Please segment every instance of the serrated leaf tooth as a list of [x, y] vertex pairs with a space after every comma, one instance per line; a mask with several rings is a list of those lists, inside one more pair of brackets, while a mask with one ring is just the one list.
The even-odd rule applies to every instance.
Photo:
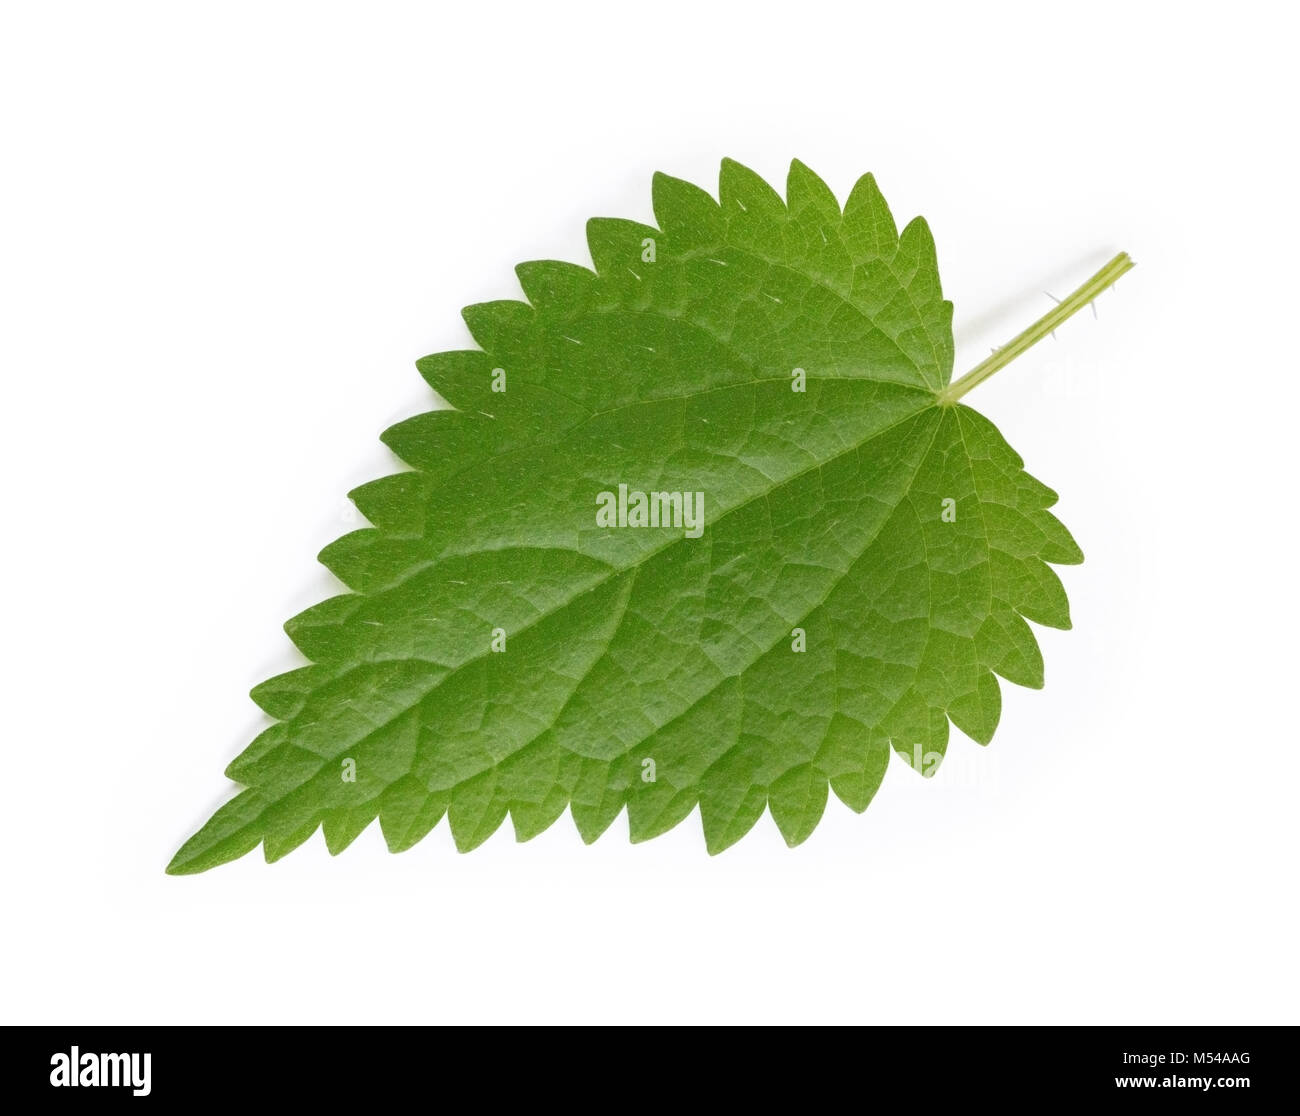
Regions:
[[438, 823], [446, 812], [448, 794], [430, 792], [415, 776], [407, 775], [388, 786], [379, 799], [379, 820], [387, 846], [393, 853], [405, 851], [424, 838]]
[[830, 776], [830, 788], [851, 809], [859, 813], [866, 809], [881, 784], [889, 762], [890, 747], [888, 736], [841, 712], [835, 715], [828, 726], [825, 739], [816, 756], [817, 768]]
[[935, 774], [946, 752], [949, 734], [949, 720], [946, 712], [929, 706], [922, 695], [914, 688], [909, 688], [889, 712], [882, 726], [889, 734], [892, 748], [914, 770], [926, 777]]
[[759, 175], [736, 161], [724, 157], [721, 166], [719, 181], [719, 190], [722, 212], [730, 219], [742, 218], [754, 222], [783, 221], [788, 216], [785, 201], [776, 190]]
[[654, 241], [657, 248], [661, 237], [653, 225], [643, 225], [636, 221], [626, 221], [618, 217], [592, 217], [586, 224], [586, 244], [597, 273], [602, 280], [617, 287], [626, 287], [641, 284], [643, 274], [649, 277], [651, 264], [642, 263], [643, 241]]
[[419, 414], [388, 427], [381, 435], [381, 441], [405, 463], [425, 473], [429, 480], [443, 479], [490, 455], [495, 447], [509, 439], [509, 431], [505, 425], [479, 414], [469, 414], [453, 411], [432, 411]]
[[508, 803], [499, 792], [497, 769], [490, 769], [457, 786], [452, 792], [447, 813], [454, 840], [459, 851], [468, 852], [479, 846], [495, 833], [505, 819], [508, 811]]
[[626, 801], [626, 789], [633, 777], [631, 757], [624, 757], [621, 761], [607, 762], [589, 758], [582, 759], [569, 807], [571, 817], [584, 843], [591, 844], [603, 834], [622, 812]]
[[264, 857], [267, 863], [274, 863], [304, 843], [321, 827], [322, 813], [303, 803], [296, 795], [270, 806], [262, 817]]
[[724, 226], [719, 205], [706, 191], [692, 183], [658, 172], [654, 176], [652, 190], [654, 212], [658, 223], [675, 248], [697, 249], [715, 245], [723, 239]]
[[[1059, 498], [1057, 493], [1049, 487], [1027, 473], [1021, 472], [1019, 476], [1018, 495], [1020, 503], [1043, 510], [1050, 508], [1058, 502]], [[1012, 468], [1023, 469], [1023, 462], [1017, 453], [1012, 460]]]
[[592, 803], [569, 802], [570, 815], [581, 838], [585, 844], [592, 844], [605, 833], [623, 811], [625, 803], [624, 794], [620, 791], [610, 791], [602, 800]]
[[378, 592], [406, 578], [418, 564], [431, 560], [434, 552], [423, 539], [393, 538], [371, 527], [344, 535], [323, 549], [317, 559], [349, 588], [360, 593]]
[[579, 314], [588, 308], [599, 295], [599, 277], [591, 270], [568, 262], [549, 260], [523, 262], [516, 267], [516, 273], [523, 291], [534, 308], [551, 317], [566, 317]]
[[768, 808], [788, 846], [795, 848], [810, 836], [823, 815], [828, 796], [828, 781], [823, 773], [810, 763], [800, 765], [787, 771], [768, 787]]
[[806, 209], [813, 209], [822, 219], [838, 224], [842, 214], [837, 199], [826, 183], [805, 164], [797, 159], [791, 161], [787, 179], [787, 189], [788, 207], [791, 214], [797, 214]]
[[422, 472], [413, 470], [387, 476], [354, 488], [348, 495], [364, 517], [387, 534], [405, 537], [417, 537], [423, 534], [430, 491], [428, 477]]
[[738, 743], [712, 764], [700, 780], [699, 806], [706, 846], [710, 854], [717, 854], [741, 839], [760, 820], [767, 803], [767, 788], [757, 783], [758, 756], [752, 748]]
[[263, 746], [260, 738], [227, 766], [226, 773], [228, 778], [256, 789], [274, 799], [294, 791], [318, 776], [321, 770], [321, 757], [300, 747], [295, 743], [293, 730], [289, 722], [280, 722], [271, 729], [283, 729], [283, 734], [275, 737], [272, 746]]
[[504, 359], [504, 354], [516, 351], [525, 345], [527, 336], [534, 326], [537, 312], [528, 303], [516, 300], [496, 300], [466, 306], [462, 311], [462, 317], [475, 341], [488, 353], [500, 360]]
[[282, 722], [268, 727], [258, 734], [226, 767], [225, 776], [235, 782], [250, 786], [254, 786], [258, 767], [269, 755], [289, 743], [289, 735], [287, 727]]
[[331, 856], [337, 856], [354, 842], [377, 817], [377, 802], [373, 801], [351, 808], [341, 808], [325, 812], [321, 827], [324, 833], [327, 848]]
[[364, 603], [364, 598], [356, 594], [341, 594], [311, 607], [293, 617], [285, 623], [284, 629], [291, 640], [308, 658], [319, 664], [346, 658], [350, 648], [345, 630], [346, 623]]
[[899, 250], [896, 258], [901, 277], [911, 291], [920, 293], [927, 300], [937, 300], [941, 298], [941, 287], [939, 281], [936, 248], [933, 236], [927, 221], [921, 217], [915, 217], [903, 230], [899, 240]]
[[376, 542], [384, 538], [376, 528], [362, 528], [344, 535], [329, 544], [318, 553], [317, 560], [349, 588], [355, 591], [364, 591], [363, 587], [368, 581], [368, 560]]
[[569, 751], [555, 747], [544, 734], [502, 762], [499, 767], [503, 797], [509, 802], [509, 812], [516, 838], [520, 842], [531, 840], [545, 830], [561, 816], [568, 805], [571, 791], [577, 779], [581, 763], [581, 758]]
[[509, 809], [510, 817], [517, 841], [521, 843], [529, 841], [540, 835], [560, 818], [569, 804], [567, 793], [555, 788], [540, 802], [523, 803], [512, 800]]
[[976, 638], [981, 662], [1012, 683], [1034, 689], [1042, 688], [1044, 679], [1044, 669], [1041, 650], [1030, 627], [1018, 613], [1004, 607], [987, 617]]
[[734, 801], [723, 801], [720, 795], [707, 801], [701, 794], [700, 807], [702, 826], [707, 850], [710, 855], [717, 855], [733, 845], [744, 837], [762, 817], [766, 804], [766, 788], [751, 786], [736, 796]]
[[1001, 708], [1001, 696], [998, 684], [992, 673], [985, 671], [979, 674], [975, 689], [951, 702], [948, 708], [948, 717], [961, 731], [981, 745], [990, 744], [1000, 718]]
[[454, 407], [463, 411], [474, 411], [492, 396], [491, 384], [494, 361], [488, 353], [480, 350], [453, 350], [430, 354], [416, 361], [417, 370], [428, 385]]
[[1019, 612], [1028, 619], [1042, 625], [1068, 631], [1072, 626], [1068, 600], [1059, 577], [1046, 563], [1038, 559], [1025, 559], [1020, 565], [1025, 574], [1017, 582], [1015, 605]]
[[861, 263], [869, 259], [892, 258], [898, 249], [898, 233], [893, 216], [879, 189], [874, 175], [869, 173], [862, 176], [854, 186], [844, 207], [843, 229], [857, 262]]
[[666, 779], [654, 783], [635, 786], [628, 799], [628, 819], [629, 839], [634, 843], [640, 843], [663, 834], [689, 816], [697, 804], [697, 794], [692, 790], [675, 787]]
[[314, 688], [325, 680], [330, 674], [329, 670], [314, 664], [283, 673], [266, 680], [253, 688], [250, 692], [251, 699], [269, 715], [280, 720], [287, 720], [297, 713]]
[[413, 468], [427, 473], [431, 467], [446, 456], [437, 434], [432, 433], [436, 428], [450, 425], [450, 418], [455, 412], [438, 412], [421, 413], [393, 424], [381, 432], [380, 439], [402, 462]]
[[865, 768], [859, 771], [849, 772], [834, 776], [830, 780], [831, 789], [842, 802], [856, 813], [865, 812], [882, 782], [883, 767], [878, 774], [874, 769]]
[[1035, 521], [1043, 531], [1046, 541], [1040, 553], [1045, 561], [1056, 564], [1068, 565], [1079, 564], [1084, 561], [1083, 552], [1066, 527], [1054, 516], [1044, 511]]

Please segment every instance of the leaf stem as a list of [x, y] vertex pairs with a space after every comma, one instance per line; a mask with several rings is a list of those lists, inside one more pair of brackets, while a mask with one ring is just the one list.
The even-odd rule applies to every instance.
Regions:
[[966, 374], [937, 393], [940, 405], [951, 405], [1053, 331], [1069, 318], [1092, 301], [1135, 265], [1127, 253], [1121, 252], [1078, 288], [1026, 329], [1000, 348]]

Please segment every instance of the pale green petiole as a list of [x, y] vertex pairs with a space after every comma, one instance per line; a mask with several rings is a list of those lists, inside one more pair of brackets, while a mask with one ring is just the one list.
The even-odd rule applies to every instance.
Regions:
[[1053, 331], [1078, 311], [1085, 307], [1135, 265], [1127, 253], [1121, 252], [1078, 288], [1025, 330], [994, 352], [969, 372], [940, 391], [937, 397], [940, 404], [951, 405]]

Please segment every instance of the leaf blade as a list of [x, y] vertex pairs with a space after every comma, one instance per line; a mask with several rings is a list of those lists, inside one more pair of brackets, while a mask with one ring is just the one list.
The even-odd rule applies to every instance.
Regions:
[[[594, 841], [625, 808], [633, 841], [662, 834], [698, 808], [710, 852], [733, 845], [768, 811], [791, 846], [806, 840], [824, 811], [829, 791], [858, 811], [876, 794], [892, 750], [928, 775], [946, 752], [950, 722], [983, 744], [991, 740], [1002, 707], [996, 677], [1041, 687], [1042, 659], [1025, 619], [1068, 628], [1068, 601], [1049, 564], [1082, 560], [1077, 544], [1047, 508], [1055, 501], [986, 419], [936, 396], [952, 379], [951, 303], [943, 299], [930, 227], [918, 218], [899, 232], [872, 176], [860, 178], [842, 211], [823, 181], [796, 160], [785, 200], [745, 167], [724, 161], [718, 201], [681, 179], [655, 176], [656, 228], [611, 218], [587, 223], [594, 270], [548, 260], [518, 267], [528, 300], [468, 306], [463, 317], [482, 349], [435, 354], [417, 362], [422, 376], [458, 410], [430, 412], [391, 427], [382, 438], [411, 469], [357, 488], [352, 497], [373, 525], [331, 543], [320, 558], [351, 589], [292, 618], [285, 630], [313, 664], [257, 686], [254, 699], [279, 720], [230, 766], [230, 775], [250, 784], [179, 850], [168, 871], [201, 871], [263, 845], [276, 860], [322, 827], [331, 853], [345, 849], [377, 816], [390, 850], [409, 849], [445, 816], [459, 849], [477, 848], [509, 817], [520, 841], [538, 835], [568, 809], [584, 841]], [[632, 489], [701, 497], [702, 531], [601, 525], [597, 494]]]

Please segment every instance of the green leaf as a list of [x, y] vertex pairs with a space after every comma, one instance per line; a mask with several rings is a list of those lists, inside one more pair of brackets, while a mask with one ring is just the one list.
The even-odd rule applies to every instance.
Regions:
[[[871, 175], [860, 179], [842, 211], [830, 189], [801, 162], [791, 165], [786, 201], [749, 169], [724, 161], [718, 202], [696, 186], [659, 174], [652, 185], [656, 227], [600, 218], [587, 226], [594, 271], [551, 260], [519, 265], [527, 300], [470, 305], [463, 316], [479, 349], [436, 354], [417, 362], [422, 377], [454, 406], [396, 424], [382, 438], [410, 469], [360, 487], [351, 496], [373, 526], [342, 537], [320, 555], [348, 590], [290, 619], [285, 631], [313, 664], [262, 683], [252, 697], [274, 719], [226, 771], [243, 788], [175, 854], [169, 872], [198, 873], [263, 845], [268, 861], [285, 855], [322, 826], [331, 853], [342, 851], [377, 817], [391, 850], [409, 849], [445, 817], [461, 850], [481, 845], [508, 816], [524, 841], [569, 811], [584, 840], [595, 840], [626, 807], [633, 841], [657, 836], [699, 809], [710, 852], [732, 845], [768, 810], [790, 845], [809, 837], [833, 793], [857, 812], [873, 799], [893, 752], [927, 775], [947, 750], [950, 722], [981, 744], [990, 741], [1001, 711], [997, 678], [1041, 687], [1042, 657], [1026, 620], [1063, 629], [1071, 624], [1064, 590], [1049, 564], [1082, 561], [1072, 537], [1048, 510], [1055, 501], [987, 419], [955, 401], [951, 304], [943, 299], [930, 228], [918, 217], [899, 231]], [[636, 526], [636, 492], [669, 494], [659, 526]]]

